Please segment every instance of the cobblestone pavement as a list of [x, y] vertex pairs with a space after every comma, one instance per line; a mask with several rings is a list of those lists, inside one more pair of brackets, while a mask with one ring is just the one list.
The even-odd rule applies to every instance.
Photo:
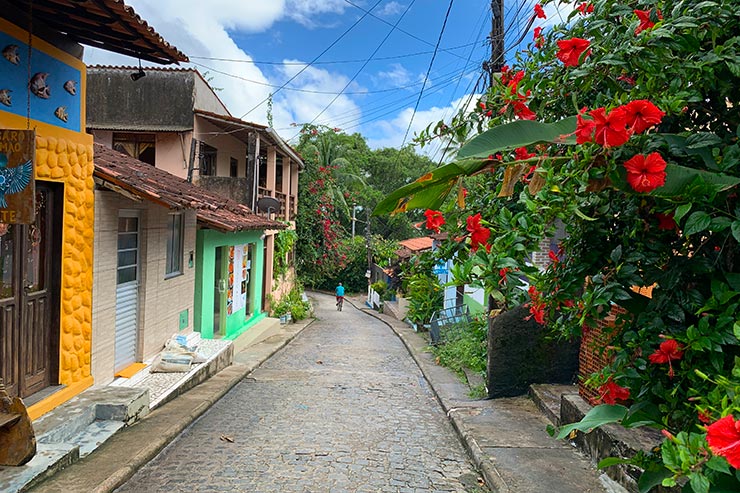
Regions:
[[478, 484], [478, 475], [421, 373], [401, 342], [387, 326], [346, 303], [342, 312], [336, 312], [332, 296], [317, 295], [314, 303], [317, 320], [303, 331], [297, 338], [239, 384], [116, 492], [308, 492], [312, 493], [359, 492], [375, 493], [484, 492]]

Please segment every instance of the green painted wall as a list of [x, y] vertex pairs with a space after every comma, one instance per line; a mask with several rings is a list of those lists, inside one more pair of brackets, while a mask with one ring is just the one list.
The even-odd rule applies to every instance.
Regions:
[[202, 337], [206, 339], [214, 339], [214, 309], [216, 301], [214, 286], [216, 285], [215, 267], [216, 257], [216, 248], [240, 245], [249, 243], [253, 245], [252, 264], [250, 270], [250, 294], [248, 298], [250, 316], [246, 316], [246, 308], [226, 316], [224, 339], [234, 339], [267, 315], [261, 311], [264, 265], [262, 231], [249, 231], [233, 233], [223, 233], [208, 229], [200, 229], [197, 234], [196, 245], [196, 282], [195, 289], [194, 322], [195, 330], [200, 332]]

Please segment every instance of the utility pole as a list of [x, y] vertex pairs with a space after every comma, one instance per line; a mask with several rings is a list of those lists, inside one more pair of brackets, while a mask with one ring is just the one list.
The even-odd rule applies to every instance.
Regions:
[[491, 0], [492, 24], [492, 28], [490, 36], [491, 46], [491, 59], [483, 63], [483, 68], [489, 75], [489, 87], [492, 87], [494, 83], [494, 74], [501, 72], [504, 62], [504, 0]]

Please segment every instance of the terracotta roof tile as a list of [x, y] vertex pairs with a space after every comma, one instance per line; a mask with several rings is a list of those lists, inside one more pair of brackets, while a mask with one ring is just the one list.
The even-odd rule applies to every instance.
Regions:
[[420, 237], [418, 238], [413, 238], [400, 241], [399, 244], [404, 247], [412, 251], [421, 251], [433, 248], [432, 247], [433, 241], [432, 237]]
[[94, 160], [95, 168], [94, 175], [97, 181], [114, 190], [121, 191], [172, 209], [191, 209], [196, 211], [198, 222], [207, 227], [225, 232], [248, 230], [285, 229], [287, 225], [253, 213], [248, 207], [189, 182], [167, 172], [99, 144], [94, 144]]
[[[31, 0], [34, 21], [42, 23], [54, 30], [61, 32], [78, 43], [162, 64], [185, 62], [189, 61], [186, 55], [170, 44], [131, 8], [121, 0]], [[28, 12], [29, 0], [14, 0], [13, 4], [23, 12]]]

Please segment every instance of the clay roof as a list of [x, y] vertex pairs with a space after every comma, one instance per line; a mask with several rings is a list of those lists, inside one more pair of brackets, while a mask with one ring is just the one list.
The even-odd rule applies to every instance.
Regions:
[[28, 11], [30, 2], [32, 10], [33, 23], [43, 24], [56, 31], [64, 33], [71, 39], [81, 44], [161, 64], [166, 64], [190, 61], [187, 56], [171, 45], [131, 8], [121, 0], [14, 0], [14, 6], [24, 13]]
[[415, 252], [430, 249], [432, 248], [433, 240], [431, 237], [418, 237], [420, 238], [415, 238], [399, 241], [399, 244], [403, 247]]
[[416, 253], [431, 249], [434, 240], [430, 237], [421, 237], [417, 238], [413, 238], [399, 241], [401, 248], [396, 251], [396, 253], [400, 259], [408, 259]]
[[94, 144], [94, 161], [95, 167], [94, 176], [98, 184], [134, 199], [144, 199], [172, 209], [195, 209], [198, 222], [203, 226], [225, 232], [248, 230], [285, 229], [287, 225], [253, 213], [248, 207], [201, 187], [195, 185], [165, 171], [99, 144]]

